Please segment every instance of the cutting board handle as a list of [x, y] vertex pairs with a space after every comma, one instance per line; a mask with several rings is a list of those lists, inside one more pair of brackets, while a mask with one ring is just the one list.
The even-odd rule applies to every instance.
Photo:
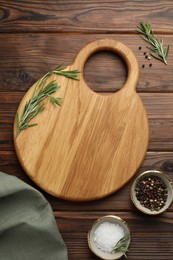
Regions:
[[131, 50], [125, 45], [120, 42], [110, 39], [105, 38], [107, 39], [102, 39], [95, 41], [92, 42], [88, 44], [81, 49], [77, 55], [75, 60], [73, 64], [73, 66], [81, 71], [81, 75], [83, 78], [83, 72], [84, 66], [87, 60], [90, 56], [96, 52], [103, 51], [110, 51], [116, 53], [122, 57], [126, 64], [127, 65], [128, 73], [127, 79], [123, 87], [123, 88], [127, 88], [132, 90], [136, 90], [137, 82], [138, 84], [139, 74], [139, 68], [137, 60], [135, 56]]

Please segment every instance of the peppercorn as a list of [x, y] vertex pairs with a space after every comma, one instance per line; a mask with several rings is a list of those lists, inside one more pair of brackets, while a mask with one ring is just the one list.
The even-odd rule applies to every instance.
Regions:
[[165, 184], [161, 178], [157, 176], [148, 176], [150, 177], [145, 177], [139, 180], [135, 188], [136, 196], [142, 206], [151, 210], [152, 211], [158, 211], [165, 206], [166, 201], [168, 196], [168, 193], [167, 188]]

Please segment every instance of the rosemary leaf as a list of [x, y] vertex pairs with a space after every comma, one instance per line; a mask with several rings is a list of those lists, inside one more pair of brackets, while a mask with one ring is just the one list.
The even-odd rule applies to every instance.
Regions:
[[34, 108], [28, 116], [28, 121], [30, 121], [37, 115], [44, 110], [44, 104], [39, 104], [35, 107]]
[[54, 71], [55, 74], [58, 74], [66, 77], [69, 78], [76, 80], [77, 80], [77, 75], [78, 71], [76, 70], [67, 71], [63, 71], [59, 70], [61, 71]]
[[162, 58], [161, 58], [153, 53], [150, 53], [151, 56], [158, 60], [162, 61]]
[[78, 75], [79, 71], [77, 70], [70, 70], [66, 71], [62, 65], [63, 64], [59, 64], [54, 70], [47, 73], [38, 81], [35, 88], [32, 96], [30, 100], [27, 101], [24, 107], [22, 114], [20, 118], [18, 112], [16, 112], [16, 129], [17, 127], [16, 134], [16, 138], [20, 133], [20, 132], [29, 127], [32, 127], [37, 125], [37, 123], [30, 123], [31, 120], [40, 113], [44, 110], [44, 103], [41, 102], [45, 99], [49, 98], [53, 106], [59, 105], [60, 107], [62, 104], [62, 98], [58, 97], [50, 96], [58, 90], [61, 86], [57, 84], [56, 80], [53, 80], [46, 85], [47, 80], [51, 75], [56, 74], [64, 76], [71, 79], [78, 80]]
[[76, 80], [78, 80], [78, 77], [77, 79], [79, 71], [77, 70], [70, 70], [66, 71], [63, 69], [65, 69], [63, 65], [64, 64], [60, 64], [51, 72], [54, 74], [58, 74], [66, 77], [69, 78]]
[[165, 47], [165, 55], [166, 59], [167, 59], [169, 51], [169, 44], [166, 49]]
[[124, 256], [127, 257], [126, 255], [127, 247], [128, 246], [127, 243], [130, 238], [130, 234], [128, 232], [124, 237], [120, 239], [114, 247], [112, 251], [115, 252], [119, 252], [123, 253]]
[[37, 125], [37, 123], [31, 123], [33, 124], [28, 124], [27, 127], [32, 127]]
[[150, 43], [150, 42], [147, 38], [147, 37], [142, 35], [141, 37], [146, 41]]
[[64, 69], [63, 64], [62, 62], [61, 64], [60, 64], [55, 67], [54, 71], [57, 70], [59, 71]]
[[56, 105], [57, 105], [61, 106], [63, 102], [62, 98], [51, 96], [50, 95], [50, 100], [54, 107], [56, 107]]
[[168, 46], [164, 48], [163, 45], [163, 39], [159, 39], [155, 37], [151, 26], [148, 22], [144, 21], [140, 21], [139, 26], [138, 24], [137, 29], [136, 31], [141, 34], [142, 34], [141, 37], [146, 41], [151, 44], [151, 47], [147, 47], [152, 51], [151, 56], [152, 56], [157, 59], [167, 64], [167, 59], [169, 51], [169, 44]]

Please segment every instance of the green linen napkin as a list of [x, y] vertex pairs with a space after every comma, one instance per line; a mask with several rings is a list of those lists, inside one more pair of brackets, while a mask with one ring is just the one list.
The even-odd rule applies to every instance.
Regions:
[[51, 207], [47, 201], [40, 192], [17, 178], [0, 172], [0, 260], [66, 260], [68, 259], [66, 247], [58, 230]]

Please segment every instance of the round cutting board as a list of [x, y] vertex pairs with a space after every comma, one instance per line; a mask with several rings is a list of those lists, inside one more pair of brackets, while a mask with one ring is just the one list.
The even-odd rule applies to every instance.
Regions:
[[[80, 70], [79, 81], [69, 79], [59, 75], [53, 75], [47, 82], [53, 79], [57, 81], [62, 87], [54, 94], [63, 98], [63, 106], [54, 108], [48, 99], [44, 101], [46, 109], [31, 120], [37, 122], [37, 126], [30, 127], [23, 131], [16, 137], [16, 121], [14, 125], [14, 141], [17, 154], [21, 164], [28, 175], [35, 183], [47, 192], [57, 197], [69, 200], [81, 201], [98, 199], [106, 196], [116, 191], [129, 181], [135, 173], [143, 160], [147, 149], [149, 137], [149, 130], [146, 112], [140, 98], [136, 92], [136, 87], [139, 75], [139, 69], [137, 61], [134, 55], [130, 49], [122, 43], [109, 39], [103, 39], [90, 43], [83, 48], [78, 54], [72, 65], [68, 66], [65, 70], [72, 69]], [[117, 53], [125, 60], [128, 70], [128, 76], [125, 84], [118, 92], [104, 96], [94, 92], [88, 87], [83, 77], [83, 70], [85, 62], [93, 53], [102, 50], [108, 50]], [[18, 109], [19, 118], [20, 117], [26, 103], [31, 97], [35, 88], [34, 84], [26, 94], [22, 100]]]

